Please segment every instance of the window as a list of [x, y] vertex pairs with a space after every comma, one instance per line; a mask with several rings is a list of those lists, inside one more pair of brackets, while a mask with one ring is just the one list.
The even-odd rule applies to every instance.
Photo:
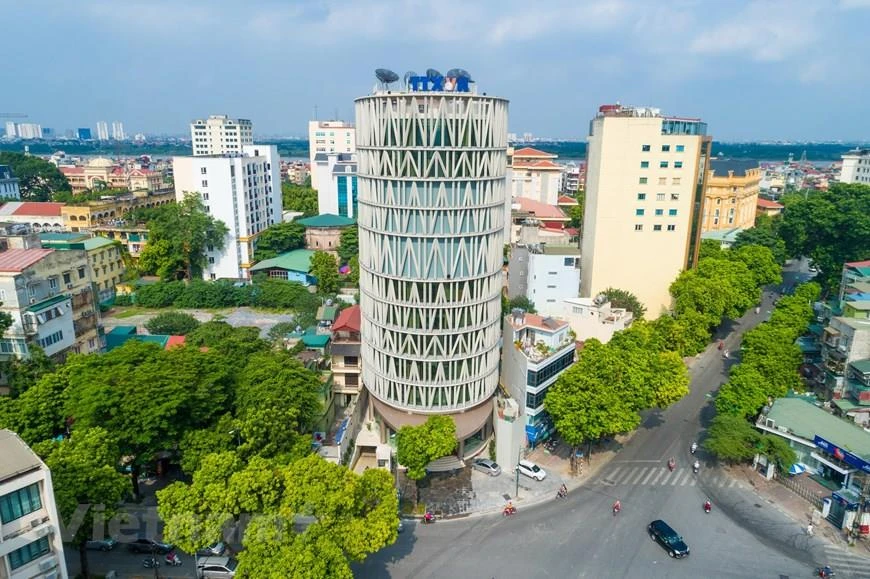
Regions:
[[347, 366], [358, 366], [359, 364], [359, 358], [355, 356], [345, 356], [343, 357], [344, 361], [344, 365]]
[[71, 275], [69, 272], [65, 272], [63, 275], [63, 280], [64, 284], [70, 284], [71, 282]]
[[663, 186], [667, 184], [667, 178], [665, 177], [659, 177], [658, 180], [658, 185]]
[[9, 553], [8, 557], [11, 569], [14, 570], [25, 565], [50, 552], [50, 545], [47, 537], [43, 537]]
[[202, 175], [206, 175], [207, 173], [207, 168], [205, 167], [201, 167], [201, 173]]
[[655, 211], [655, 215], [658, 216], [662, 216], [663, 214], [663, 209], [656, 209]]
[[670, 231], [675, 231], [676, 226], [672, 224], [671, 224], [667, 226], [667, 230]]
[[654, 225], [654, 231], [661, 231], [662, 227], [661, 225]]
[[658, 193], [656, 196], [656, 200], [659, 201], [665, 201], [665, 194], [663, 193]]
[[545, 367], [536, 371], [530, 369], [527, 373], [527, 385], [534, 388], [544, 383], [554, 377], [560, 372], [570, 366], [574, 360], [574, 351], [569, 351]]
[[685, 146], [683, 145], [676, 145], [675, 149], [676, 151], [676, 152], [680, 153], [684, 152], [685, 148]]
[[640, 177], [639, 180], [639, 184], [647, 184], [648, 178], [644, 177]]
[[660, 161], [660, 168], [668, 168], [669, 164], [669, 162], [667, 161]]
[[643, 225], [641, 224], [635, 224], [634, 229], [636, 231], [642, 231], [643, 229]]
[[640, 166], [642, 168], [648, 168], [649, 166], [649, 162], [647, 161], [641, 161]]
[[649, 152], [651, 149], [650, 145], [646, 144], [645, 144], [643, 145], [642, 146], [642, 152]]
[[646, 199], [646, 194], [644, 193], [638, 193], [637, 196], [637, 200], [642, 201]]
[[642, 216], [644, 215], [645, 211], [644, 209], [636, 209], [636, 216]]
[[678, 169], [682, 168], [683, 165], [682, 161], [675, 161], [674, 164], [674, 168]]
[[662, 152], [669, 152], [670, 150], [670, 145], [662, 145]]
[[208, 201], [209, 199], [209, 194], [207, 193], [202, 193], [202, 198], [204, 201]]
[[8, 523], [38, 510], [42, 508], [42, 506], [38, 483], [34, 483], [26, 487], [22, 488], [0, 497], [0, 521], [4, 524]]
[[547, 288], [550, 289], [554, 289], [558, 286], [554, 285], [548, 285]]
[[49, 282], [49, 286], [51, 290], [57, 290], [58, 288], [58, 284], [57, 279], [56, 277], [52, 277], [48, 280]]
[[215, 258], [213, 257], [209, 257], [208, 260], [209, 264], [214, 264], [215, 262]]
[[564, 266], [567, 267], [573, 267], [575, 264], [575, 258], [573, 257], [568, 257], [564, 258]]
[[6, 295], [6, 290], [4, 289], [0, 289], [0, 301], [5, 301], [7, 296]]
[[678, 210], [676, 209], [669, 209], [668, 214], [670, 216], [676, 216], [678, 212]]

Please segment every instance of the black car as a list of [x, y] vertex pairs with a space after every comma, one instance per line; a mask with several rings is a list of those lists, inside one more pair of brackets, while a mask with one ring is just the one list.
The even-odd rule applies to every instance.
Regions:
[[138, 539], [128, 544], [128, 548], [131, 552], [138, 553], [143, 553], [150, 554], [154, 553], [159, 554], [166, 554], [173, 550], [175, 546], [162, 543], [149, 539]]
[[689, 548], [684, 542], [681, 536], [665, 522], [662, 520], [655, 520], [648, 525], [648, 531], [652, 539], [658, 542], [668, 553], [673, 558], [682, 558], [689, 555]]

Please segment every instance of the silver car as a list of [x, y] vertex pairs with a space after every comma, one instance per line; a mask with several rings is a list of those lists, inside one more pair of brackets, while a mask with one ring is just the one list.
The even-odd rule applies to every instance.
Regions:
[[502, 470], [500, 466], [495, 462], [489, 459], [483, 458], [478, 458], [473, 461], [472, 466], [475, 470], [482, 472], [491, 476], [497, 476], [501, 474]]

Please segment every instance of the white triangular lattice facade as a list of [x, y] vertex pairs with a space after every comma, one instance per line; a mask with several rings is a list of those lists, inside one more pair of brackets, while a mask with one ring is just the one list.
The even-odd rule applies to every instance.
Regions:
[[470, 93], [391, 93], [384, 91], [356, 100], [356, 129], [358, 165], [362, 363], [363, 382], [373, 396], [395, 408], [422, 413], [447, 413], [473, 408], [492, 396], [498, 384], [501, 330], [501, 299], [506, 185], [508, 101]]

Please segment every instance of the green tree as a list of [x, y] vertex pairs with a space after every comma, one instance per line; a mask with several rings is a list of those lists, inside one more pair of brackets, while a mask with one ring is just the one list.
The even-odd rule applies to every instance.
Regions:
[[646, 311], [646, 307], [642, 304], [634, 294], [626, 290], [615, 288], [607, 288], [602, 292], [611, 303], [611, 307], [625, 309], [631, 312], [636, 320], [642, 319]]
[[211, 453], [231, 452], [237, 449], [241, 438], [238, 423], [229, 412], [219, 418], [214, 426], [207, 428], [192, 430], [185, 432], [179, 445], [180, 457], [180, 467], [185, 474], [191, 476], [200, 468], [203, 458]]
[[358, 257], [359, 251], [359, 231], [357, 226], [351, 226], [343, 229], [340, 235], [340, 243], [337, 250], [339, 257], [343, 263], [349, 263]]
[[[33, 448], [43, 459], [51, 471], [55, 502], [61, 519], [75, 524], [70, 542], [78, 551], [82, 576], [89, 577], [89, 565], [85, 543], [92, 538], [92, 531], [100, 521], [107, 521], [117, 513], [119, 503], [124, 495], [127, 483], [124, 476], [117, 471], [119, 451], [116, 443], [105, 429], [96, 427], [75, 432], [71, 438], [59, 442], [46, 441]], [[98, 505], [102, 510], [96, 511]]]
[[712, 453], [720, 460], [730, 463], [742, 462], [753, 458], [758, 452], [758, 446], [760, 435], [756, 429], [742, 417], [729, 414], [719, 414], [713, 420], [707, 432], [707, 438], [703, 444], [705, 449]]
[[782, 282], [781, 267], [777, 261], [772, 251], [767, 247], [759, 245], [743, 245], [737, 249], [732, 248], [729, 252], [729, 256], [734, 260], [739, 261], [745, 264], [753, 276], [756, 287], [762, 287], [767, 285], [778, 284]]
[[756, 219], [756, 226], [752, 228], [742, 230], [737, 236], [731, 247], [731, 251], [736, 251], [747, 245], [757, 245], [767, 247], [772, 253], [776, 262], [780, 265], [784, 264], [787, 257], [787, 252], [785, 242], [777, 235], [773, 219], [769, 216], [765, 215], [759, 215]]
[[19, 187], [22, 201], [50, 201], [52, 193], [59, 191], [69, 191], [71, 188], [67, 179], [55, 165], [39, 157], [12, 152], [0, 152], [0, 165], [8, 165], [19, 182]]
[[399, 463], [407, 468], [407, 476], [413, 480], [418, 481], [426, 476], [426, 466], [434, 460], [448, 455], [453, 452], [456, 446], [456, 428], [453, 420], [450, 416], [434, 415], [428, 417], [425, 423], [418, 426], [402, 426], [396, 436], [397, 446], [397, 456]]
[[739, 417], [743, 420], [756, 417], [758, 412], [767, 402], [767, 390], [765, 378], [759, 371], [751, 366], [740, 364], [731, 371], [728, 381], [721, 386], [715, 400], [716, 409], [719, 414]]
[[781, 473], [786, 473], [797, 460], [797, 456], [795, 452], [784, 438], [774, 435], [768, 435], [766, 434], [761, 436], [757, 446], [760, 454], [765, 456], [774, 463]]
[[255, 261], [270, 259], [287, 252], [305, 247], [305, 227], [294, 220], [293, 222], [282, 222], [271, 226], [261, 233], [257, 240], [254, 256]]
[[44, 351], [38, 345], [29, 344], [30, 355], [29, 359], [16, 359], [2, 364], [3, 372], [8, 378], [8, 384], [10, 391], [10, 395], [14, 398], [19, 396], [36, 384], [42, 377], [51, 373], [55, 370], [55, 364], [52, 359], [45, 355]]
[[162, 280], [190, 279], [199, 278], [206, 264], [206, 252], [208, 245], [217, 250], [223, 249], [228, 229], [224, 223], [210, 216], [198, 195], [194, 193], [186, 193], [182, 202], [162, 206], [154, 218], [148, 223], [149, 235], [148, 243], [140, 256], [139, 264], [142, 271], [158, 275]]
[[502, 302], [504, 316], [508, 314], [514, 309], [522, 309], [527, 313], [531, 313], [533, 314], [537, 312], [535, 305], [529, 298], [523, 295], [519, 295], [509, 300], [504, 296]]
[[577, 197], [578, 204], [576, 205], [569, 206], [567, 210], [567, 215], [569, 218], [568, 227], [573, 228], [582, 228], [583, 222], [585, 203], [585, 196], [581, 193]]
[[282, 182], [282, 193], [284, 210], [302, 212], [304, 217], [314, 216], [319, 214], [318, 205], [318, 195], [317, 191], [307, 185], [299, 185], [287, 182]]
[[56, 372], [42, 376], [35, 385], [29, 388], [16, 399], [8, 399], [5, 427], [18, 433], [21, 438], [31, 445], [65, 432], [68, 415], [65, 410], [67, 398], [68, 372], [64, 367]]
[[318, 293], [323, 294], [333, 294], [337, 292], [339, 288], [339, 281], [338, 266], [335, 257], [330, 253], [323, 251], [315, 251], [311, 259], [311, 267], [310, 274], [317, 279], [317, 285]]
[[160, 313], [145, 323], [145, 327], [152, 335], [184, 335], [188, 334], [199, 327], [200, 323], [196, 318], [189, 314], [178, 311], [169, 311]]
[[720, 242], [712, 239], [702, 239], [700, 244], [698, 260], [701, 260], [710, 257], [721, 257], [723, 251]]
[[296, 322], [279, 322], [270, 328], [267, 335], [270, 340], [274, 342], [283, 343], [283, 340], [286, 335], [294, 332], [297, 326]]
[[810, 195], [798, 194], [786, 196], [783, 202], [785, 206], [778, 231], [792, 257], [805, 256], [812, 258], [821, 271], [817, 279], [827, 291], [839, 287], [843, 263], [867, 258], [870, 253], [870, 185], [848, 184], [835, 182], [825, 191], [814, 192]]

